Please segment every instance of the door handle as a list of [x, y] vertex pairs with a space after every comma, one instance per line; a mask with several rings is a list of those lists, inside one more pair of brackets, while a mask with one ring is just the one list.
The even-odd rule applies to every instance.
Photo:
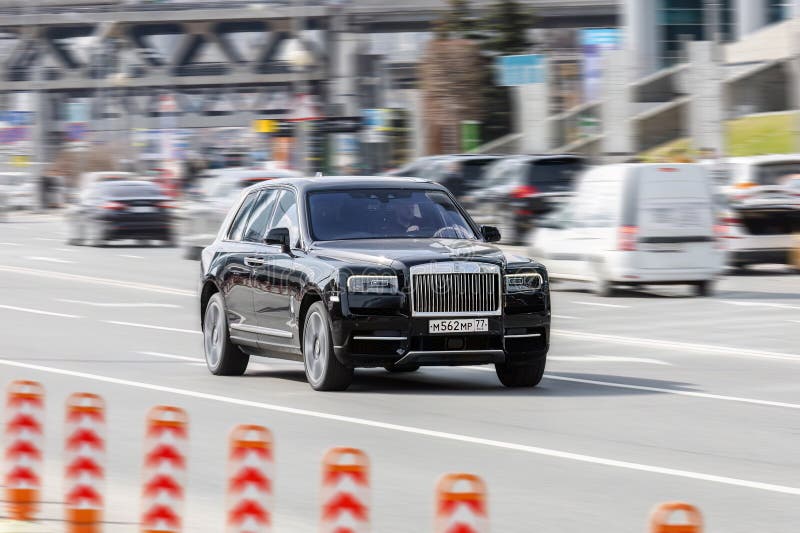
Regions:
[[244, 263], [246, 266], [253, 267], [262, 266], [266, 264], [266, 260], [260, 258], [254, 257], [247, 257], [244, 259]]

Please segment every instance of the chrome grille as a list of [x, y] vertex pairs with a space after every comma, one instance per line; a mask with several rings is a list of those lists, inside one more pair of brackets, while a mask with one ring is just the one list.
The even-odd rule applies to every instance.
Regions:
[[499, 268], [495, 265], [460, 262], [440, 263], [411, 267], [411, 292], [412, 314], [418, 316], [460, 316], [479, 315], [483, 316], [500, 314], [502, 293], [501, 289]]

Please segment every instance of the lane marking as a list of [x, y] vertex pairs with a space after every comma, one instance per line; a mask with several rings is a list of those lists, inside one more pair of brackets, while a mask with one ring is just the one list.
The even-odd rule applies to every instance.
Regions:
[[630, 345], [652, 347], [667, 348], [698, 352], [753, 357], [758, 358], [800, 361], [800, 354], [795, 354], [747, 349], [712, 345], [661, 340], [592, 333], [568, 330], [552, 329], [552, 333], [560, 336], [591, 341], [599, 341]]
[[70, 281], [94, 284], [145, 291], [175, 295], [196, 297], [197, 293], [193, 291], [143, 283], [117, 280], [106, 278], [101, 278], [82, 275], [20, 267], [16, 267], [4, 265], [0, 265], [0, 272], [5, 272], [35, 276]]
[[290, 407], [176, 388], [45, 366], [31, 364], [0, 358], [0, 364], [8, 366], [126, 386], [246, 407], [374, 428], [397, 432], [520, 452], [524, 453], [622, 469], [682, 478], [769, 492], [800, 496], [800, 487], [787, 486], [679, 469], [612, 459], [546, 448], [422, 428]]
[[673, 366], [671, 363], [660, 360], [647, 358], [616, 356], [590, 355], [588, 356], [548, 356], [548, 360], [567, 362], [613, 362], [636, 363], [640, 363], [667, 366]]
[[53, 250], [61, 252], [74, 253], [78, 251], [79, 250], [67, 248], [56, 248]]
[[800, 310], [800, 306], [796, 305], [784, 304], [778, 303], [756, 302], [729, 301], [723, 300], [717, 300], [721, 303], [738, 306], [755, 307], [764, 307], [781, 309]]
[[[615, 388], [663, 393], [675, 395], [717, 400], [726, 401], [771, 407], [777, 407], [793, 409], [800, 409], [800, 404], [730, 396], [674, 389], [644, 386], [615, 382], [566, 377], [547, 373], [543, 376], [544, 378], [557, 381], [571, 382], [585, 384]], [[485, 371], [494, 373], [495, 369], [483, 366], [461, 367], [462, 369]]]
[[631, 306], [616, 304], [612, 304], [595, 302], [583, 301], [573, 301], [569, 303], [571, 303], [580, 305], [595, 306], [609, 308], [620, 308], [627, 309]]
[[26, 256], [25, 259], [41, 262], [48, 262], [64, 264], [75, 264], [75, 261], [61, 259], [57, 258], [42, 256]]
[[182, 308], [182, 306], [176, 304], [158, 303], [135, 302], [131, 303], [113, 303], [95, 302], [79, 300], [58, 298], [56, 301], [67, 303], [70, 303], [95, 307], [112, 308]]
[[17, 247], [22, 245], [18, 243], [8, 242], [0, 242], [0, 245], [9, 246], [15, 246]]
[[107, 320], [105, 320], [102, 322], [110, 324], [142, 328], [160, 330], [184, 333], [197, 334], [202, 334], [202, 332], [198, 330], [193, 330], [177, 328], [146, 324], [134, 323], [130, 322]]
[[55, 242], [60, 242], [60, 240], [61, 239], [36, 237], [32, 239], [35, 240], [40, 241]]
[[142, 256], [126, 254], [118, 254], [118, 256], [122, 258], [137, 259], [144, 259], [144, 257]]
[[159, 352], [145, 351], [139, 351], [138, 354], [148, 355], [158, 357], [180, 360], [185, 361], [195, 362], [204, 361], [200, 358], [194, 357], [169, 354]]
[[0, 308], [4, 309], [35, 314], [68, 318], [82, 318], [77, 315], [66, 314], [47, 311], [27, 308], [5, 305], [0, 304]]
[[552, 318], [561, 319], [572, 320], [576, 320], [579, 318], [578, 317], [563, 315], [558, 315], [554, 314], [553, 313]]

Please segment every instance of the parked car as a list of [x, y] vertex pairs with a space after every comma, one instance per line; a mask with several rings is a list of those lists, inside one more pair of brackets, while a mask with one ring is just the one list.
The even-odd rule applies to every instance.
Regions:
[[503, 242], [509, 244], [520, 244], [535, 225], [536, 220], [559, 207], [572, 195], [576, 178], [585, 166], [584, 158], [572, 155], [529, 155], [505, 157], [487, 167], [481, 179], [464, 200], [465, 207], [479, 223], [497, 226], [503, 236]]
[[6, 209], [12, 210], [17, 209], [35, 209], [39, 204], [35, 179], [30, 174], [22, 172], [2, 172], [0, 175], [0, 189], [5, 200], [4, 204]]
[[712, 294], [714, 280], [724, 268], [725, 253], [715, 233], [715, 213], [713, 186], [705, 169], [695, 164], [624, 164], [597, 167], [586, 172], [581, 179], [574, 197], [563, 208], [542, 220], [531, 236], [529, 252], [546, 264], [551, 277], [591, 282], [597, 295], [612, 295], [616, 285], [640, 286], [662, 284], [689, 284], [702, 296]]
[[174, 206], [169, 197], [165, 196], [155, 184], [145, 181], [114, 180], [110, 181], [97, 181], [87, 186], [82, 192], [78, 204], [71, 207], [66, 216], [68, 231], [68, 245], [102, 245], [109, 241], [122, 239], [151, 240], [160, 240], [170, 245], [174, 242], [174, 230], [172, 213]]
[[496, 228], [476, 226], [444, 187], [425, 180], [386, 178], [336, 178], [330, 177], [270, 181], [248, 188], [231, 210], [213, 244], [202, 251], [200, 307], [206, 362], [211, 373], [219, 375], [243, 375], [252, 354], [303, 361], [308, 382], [315, 390], [341, 390], [349, 387], [356, 367], [383, 367], [392, 372], [414, 371], [422, 365], [468, 365], [494, 363], [499, 380], [508, 387], [534, 387], [542, 378], [549, 344], [550, 304], [547, 272], [542, 265], [526, 258], [508, 255], [491, 244], [500, 238]]
[[480, 185], [482, 175], [487, 166], [498, 160], [502, 156], [475, 154], [453, 154], [419, 159], [413, 163], [388, 174], [400, 177], [416, 177], [430, 180], [444, 186], [453, 193], [456, 198], [461, 198], [473, 191], [475, 187]]
[[272, 168], [256, 170], [234, 169], [221, 170], [209, 177], [202, 179], [199, 194], [184, 202], [180, 210], [181, 226], [180, 237], [185, 259], [199, 259], [201, 250], [213, 242], [230, 207], [240, 198], [242, 190], [257, 183], [274, 179], [298, 177], [298, 173], [291, 171]]

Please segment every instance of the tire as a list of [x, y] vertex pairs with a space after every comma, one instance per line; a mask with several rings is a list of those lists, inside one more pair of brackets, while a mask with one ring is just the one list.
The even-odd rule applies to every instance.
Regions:
[[611, 297], [615, 296], [616, 291], [614, 285], [608, 280], [604, 278], [598, 278], [593, 284], [592, 288], [592, 292], [597, 296], [602, 297]]
[[704, 281], [696, 282], [694, 285], [694, 289], [696, 296], [701, 297], [706, 297], [713, 296], [714, 290], [714, 285], [712, 280], [706, 280]]
[[210, 372], [215, 375], [230, 376], [239, 376], [244, 374], [247, 368], [250, 356], [242, 351], [230, 341], [226, 309], [224, 299], [220, 293], [215, 293], [210, 299], [206, 307], [203, 322], [203, 334], [205, 359]]
[[353, 368], [347, 367], [338, 361], [333, 351], [332, 330], [329, 316], [325, 307], [321, 302], [315, 302], [308, 310], [305, 317], [302, 340], [302, 349], [305, 372], [309, 385], [316, 391], [342, 391], [348, 388], [353, 378]]
[[414, 372], [420, 369], [420, 365], [403, 365], [399, 366], [391, 365], [385, 365], [384, 367], [388, 372], [393, 373], [409, 373]]
[[516, 364], [496, 363], [495, 366], [496, 373], [500, 381], [505, 387], [512, 388], [529, 388], [536, 387], [542, 379], [546, 364], [546, 356], [542, 356], [531, 362], [523, 364]]

